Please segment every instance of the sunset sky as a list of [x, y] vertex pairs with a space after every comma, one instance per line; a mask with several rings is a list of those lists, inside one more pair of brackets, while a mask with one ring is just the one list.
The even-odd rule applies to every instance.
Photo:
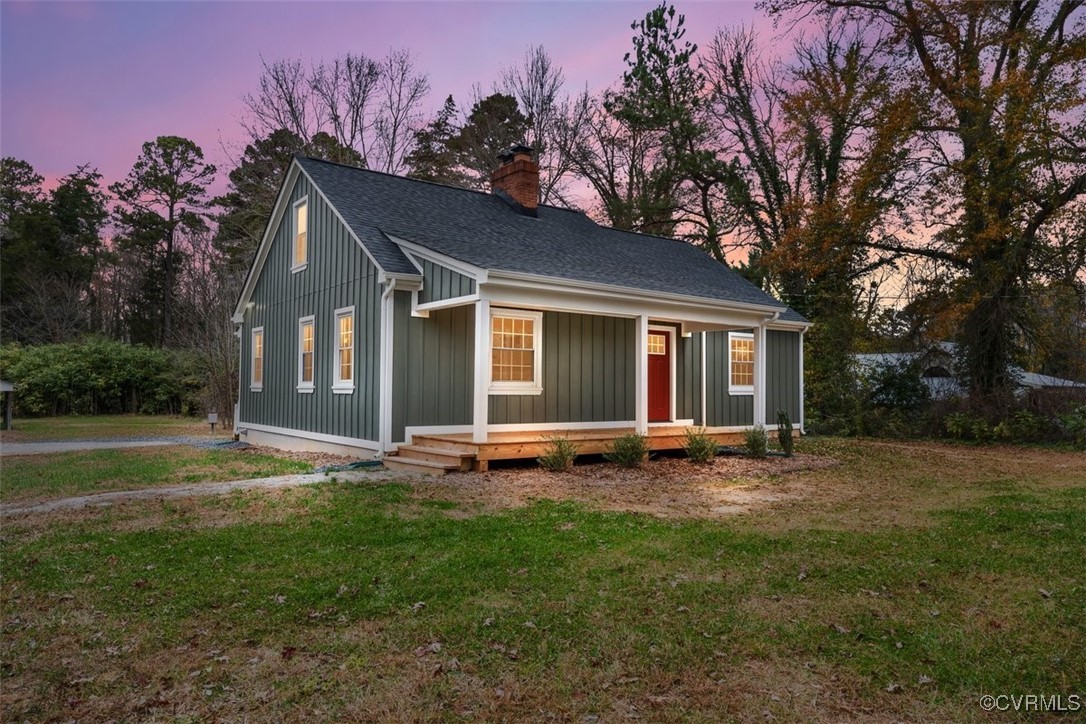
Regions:
[[[392, 47], [409, 47], [431, 82], [428, 110], [437, 108], [450, 92], [463, 106], [474, 82], [488, 89], [503, 69], [519, 60], [529, 45], [542, 44], [565, 70], [568, 88], [598, 90], [616, 82], [624, 69], [623, 56], [631, 46], [631, 23], [653, 7], [653, 2], [477, 3], [253, 2], [0, 2], [0, 153], [29, 161], [50, 183], [85, 162], [98, 167], [108, 183], [121, 178], [132, 165], [142, 143], [159, 135], [182, 135], [199, 143], [210, 161], [229, 168], [241, 145], [242, 95], [256, 87], [262, 61], [288, 57], [316, 61], [350, 51], [380, 57]], [[759, 28], [767, 45], [785, 43], [751, 2], [679, 2], [678, 9], [687, 16], [688, 39], [705, 44], [719, 27], [750, 23]]]

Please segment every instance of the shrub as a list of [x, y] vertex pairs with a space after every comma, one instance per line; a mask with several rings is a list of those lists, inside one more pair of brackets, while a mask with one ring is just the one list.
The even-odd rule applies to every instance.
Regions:
[[185, 352], [147, 348], [106, 340], [90, 338], [77, 343], [55, 344], [26, 347], [7, 345], [0, 349], [0, 376], [17, 384], [16, 413], [22, 416], [81, 414], [150, 413], [192, 413], [199, 409], [198, 395], [206, 377], [193, 355]]
[[578, 452], [579, 447], [567, 438], [558, 436], [544, 438], [547, 443], [544, 453], [537, 460], [541, 467], [550, 472], [563, 472], [571, 469]]
[[687, 428], [684, 435], [684, 449], [689, 459], [695, 463], [707, 463], [715, 457], [718, 451], [718, 443], [712, 437], [705, 433], [704, 428], [697, 429]]
[[1077, 447], [1086, 448], [1086, 405], [1080, 405], [1070, 412], [1059, 417], [1060, 425], [1063, 431], [1073, 442]]
[[765, 458], [768, 454], [768, 437], [765, 428], [760, 424], [753, 427], [746, 432], [746, 446], [749, 456], [756, 458]]
[[639, 467], [649, 456], [650, 448], [648, 437], [637, 433], [630, 433], [615, 439], [610, 447], [610, 451], [604, 454], [605, 459], [624, 467]]
[[968, 413], [960, 412], [955, 412], [947, 415], [944, 420], [944, 425], [948, 434], [957, 439], [964, 439], [971, 432], [972, 426], [972, 417]]
[[787, 412], [783, 410], [778, 410], [777, 414], [778, 430], [778, 442], [782, 450], [787, 457], [792, 457], [794, 452], [793, 426]]

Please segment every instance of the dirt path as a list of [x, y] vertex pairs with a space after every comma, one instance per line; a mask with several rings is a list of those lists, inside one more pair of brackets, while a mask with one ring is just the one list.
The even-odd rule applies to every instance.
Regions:
[[378, 482], [390, 480], [404, 480], [406, 476], [381, 469], [374, 471], [354, 471], [336, 472], [330, 476], [323, 473], [300, 474], [223, 482], [211, 482], [102, 493], [55, 499], [37, 503], [15, 504], [0, 504], [0, 517], [42, 514], [58, 511], [78, 510], [89, 507], [106, 507], [130, 501], [219, 495], [241, 490], [271, 490], [327, 482], [333, 479], [345, 482]]
[[0, 456], [32, 455], [104, 449], [137, 448], [142, 447], [174, 445], [186, 443], [189, 438], [164, 437], [160, 438], [133, 440], [84, 440], [14, 443], [0, 442]]

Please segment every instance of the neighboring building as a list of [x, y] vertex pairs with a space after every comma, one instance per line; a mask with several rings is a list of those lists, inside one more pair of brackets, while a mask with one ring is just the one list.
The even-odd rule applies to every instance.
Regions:
[[235, 312], [242, 357], [237, 432], [251, 441], [286, 448], [318, 448], [386, 456], [386, 464], [402, 467], [408, 457], [433, 470], [469, 465], [485, 469], [487, 459], [536, 456], [540, 436], [559, 432], [579, 438], [582, 453], [601, 451], [616, 435], [633, 430], [651, 435], [655, 447], [677, 447], [686, 426], [705, 426], [723, 441], [785, 409], [800, 430], [803, 424], [802, 339], [809, 322], [698, 249], [684, 242], [601, 227], [579, 212], [537, 204], [539, 170], [526, 147], [516, 147], [492, 177], [493, 194], [466, 190], [300, 157], [291, 164]]
[[[924, 351], [897, 353], [874, 353], [854, 355], [861, 373], [867, 373], [885, 367], [903, 368], [914, 365], [929, 390], [932, 399], [939, 400], [962, 396], [967, 392], [959, 381], [956, 371], [957, 365], [955, 357], [957, 348], [955, 343], [941, 342]], [[1027, 371], [1015, 366], [1012, 371], [1018, 382], [1019, 389], [1024, 392], [1030, 390], [1086, 389], [1086, 383], [1082, 383]]]

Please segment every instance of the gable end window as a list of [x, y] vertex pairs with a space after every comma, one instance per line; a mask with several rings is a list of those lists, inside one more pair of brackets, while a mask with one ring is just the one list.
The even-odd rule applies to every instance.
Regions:
[[491, 312], [491, 377], [489, 390], [491, 394], [540, 394], [542, 390], [542, 313], [498, 309]]
[[293, 205], [292, 226], [292, 264], [291, 269], [292, 273], [301, 271], [307, 267], [309, 255], [308, 244], [308, 197], [304, 197]]
[[264, 331], [263, 327], [257, 327], [252, 330], [251, 337], [251, 367], [250, 390], [254, 392], [259, 392], [263, 390], [264, 368]]
[[315, 368], [315, 327], [313, 315], [299, 319], [298, 338], [298, 382], [297, 391], [311, 394], [314, 390]]
[[729, 387], [729, 394], [736, 395], [752, 395], [754, 391], [754, 378], [755, 370], [754, 357], [755, 351], [753, 333], [729, 332], [729, 363], [728, 367]]
[[354, 383], [355, 351], [355, 331], [354, 306], [335, 310], [335, 336], [333, 392], [342, 394], [354, 392], [355, 387]]

